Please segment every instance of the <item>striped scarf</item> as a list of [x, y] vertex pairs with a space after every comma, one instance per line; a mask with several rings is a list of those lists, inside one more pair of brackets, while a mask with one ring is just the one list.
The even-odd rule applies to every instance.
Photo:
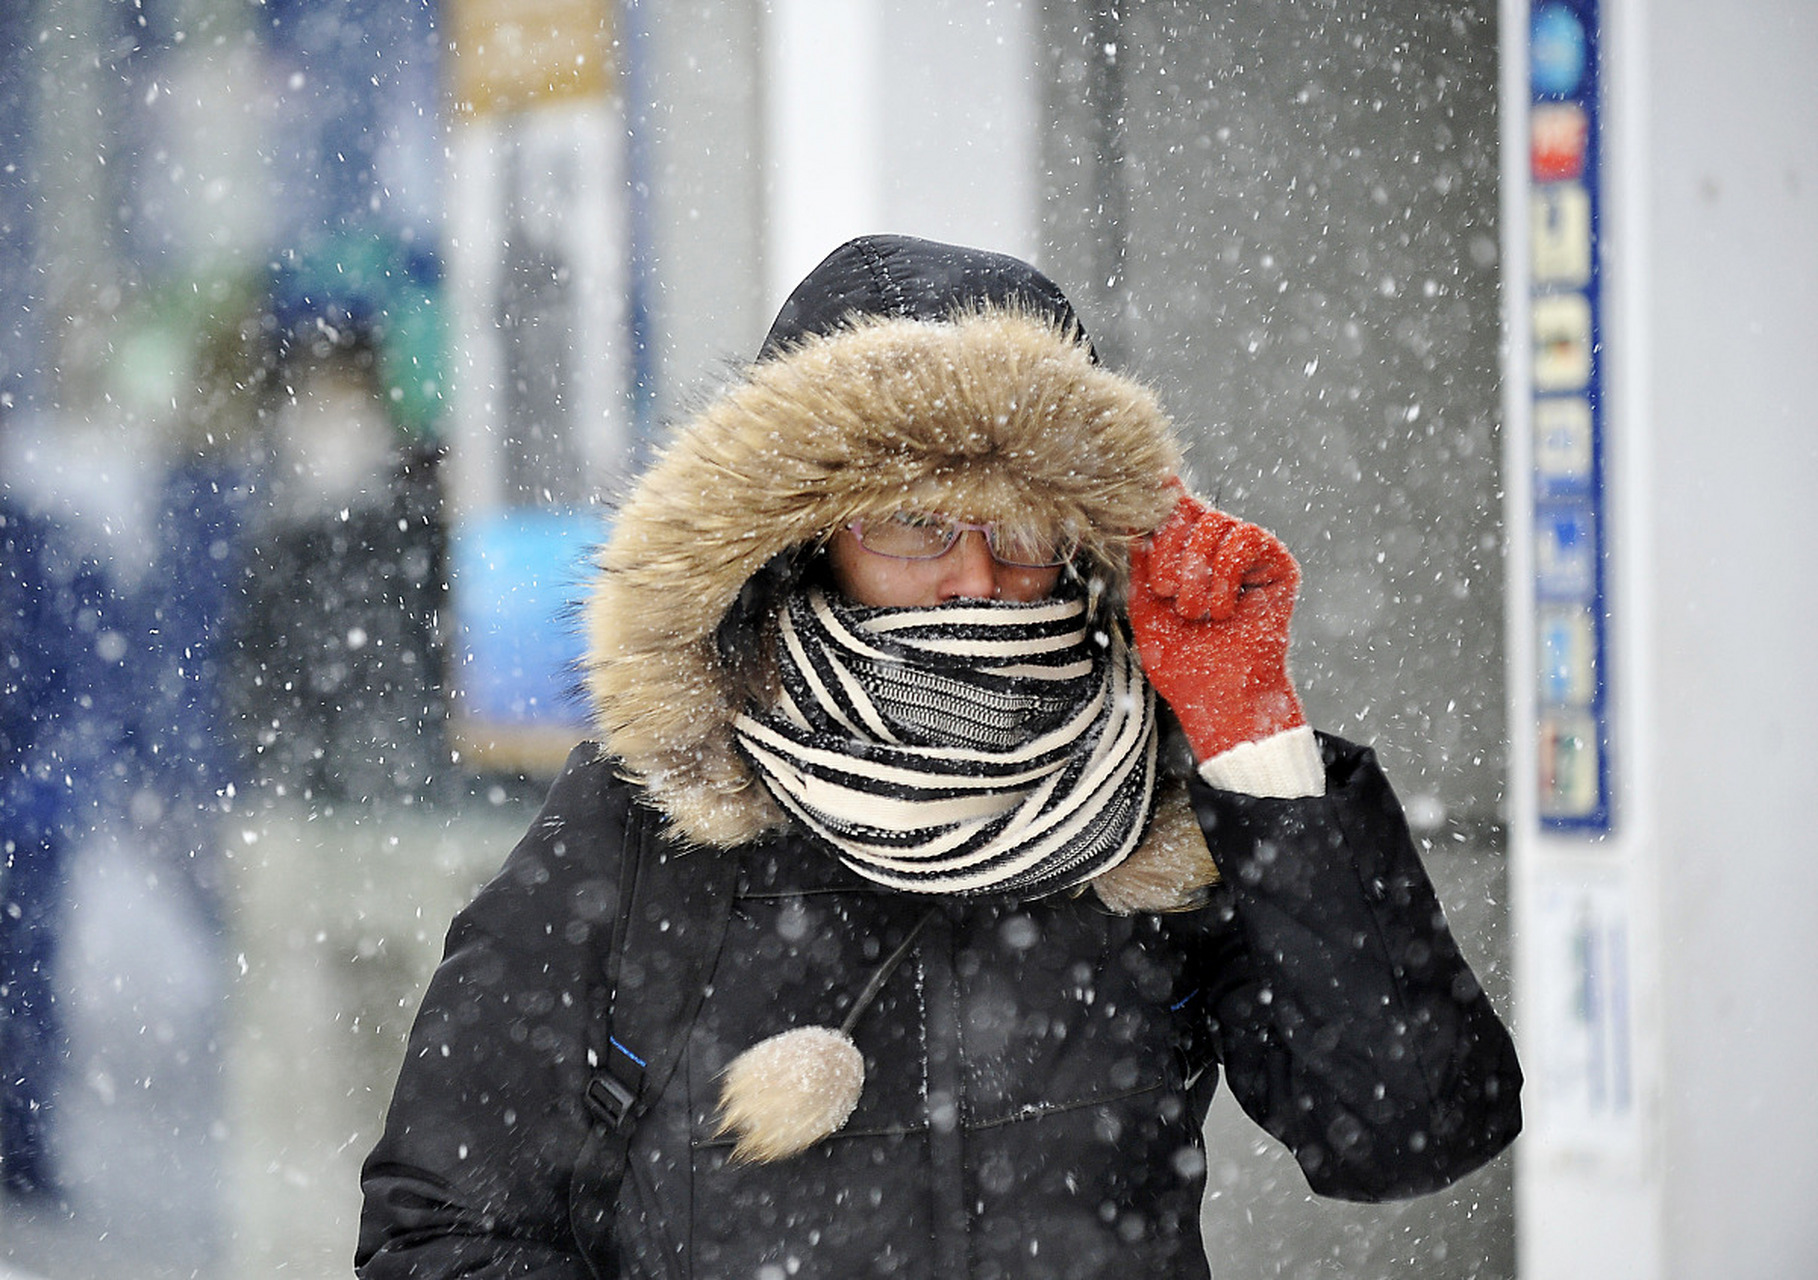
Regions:
[[1152, 811], [1157, 757], [1154, 695], [1121, 628], [1089, 629], [1084, 602], [1061, 597], [1032, 604], [962, 601], [929, 608], [867, 608], [810, 587], [792, 595], [780, 619], [778, 649], [781, 691], [774, 707], [752, 710], [734, 722], [740, 746], [779, 803], [854, 872], [886, 886], [919, 893], [1043, 895], [1081, 883], [1121, 862], [1139, 843]]

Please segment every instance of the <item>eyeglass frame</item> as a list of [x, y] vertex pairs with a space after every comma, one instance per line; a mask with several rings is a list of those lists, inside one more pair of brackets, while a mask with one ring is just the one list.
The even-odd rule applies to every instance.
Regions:
[[[915, 562], [938, 560], [951, 552], [965, 532], [979, 532], [983, 535], [988, 553], [994, 562], [1003, 567], [1021, 569], [1043, 569], [1064, 567], [1078, 554], [1081, 539], [1072, 536], [1060, 544], [1065, 553], [1057, 560], [1041, 564], [1026, 564], [1001, 558], [994, 549], [992, 535], [1002, 522], [975, 523], [956, 520], [936, 512], [915, 512], [910, 514], [925, 515], [943, 523], [950, 531], [946, 541], [940, 550], [928, 555], [904, 555], [875, 549], [866, 543], [862, 528], [867, 518], [854, 518], [846, 527], [862, 549], [871, 554], [891, 559]], [[890, 516], [873, 518], [890, 519], [905, 512], [898, 512]]]

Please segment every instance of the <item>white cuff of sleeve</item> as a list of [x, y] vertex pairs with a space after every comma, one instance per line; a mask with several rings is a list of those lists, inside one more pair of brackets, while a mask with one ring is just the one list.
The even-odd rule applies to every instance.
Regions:
[[1325, 774], [1319, 748], [1311, 726], [1301, 725], [1260, 740], [1240, 744], [1199, 764], [1198, 773], [1209, 786], [1259, 797], [1299, 798], [1325, 795]]

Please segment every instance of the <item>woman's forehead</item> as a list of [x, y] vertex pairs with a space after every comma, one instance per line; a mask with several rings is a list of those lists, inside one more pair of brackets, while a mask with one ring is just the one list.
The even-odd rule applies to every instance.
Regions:
[[1014, 523], [1043, 528], [1077, 529], [1082, 522], [1073, 506], [1053, 501], [1028, 492], [1026, 486], [997, 479], [985, 480], [974, 477], [930, 479], [873, 495], [854, 512], [855, 518], [877, 518], [903, 512], [936, 514], [961, 521], [979, 523]]

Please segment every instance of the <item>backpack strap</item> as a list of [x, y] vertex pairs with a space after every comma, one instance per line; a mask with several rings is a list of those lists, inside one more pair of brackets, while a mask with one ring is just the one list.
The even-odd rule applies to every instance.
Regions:
[[626, 1165], [629, 1142], [639, 1120], [664, 1092], [684, 1052], [725, 937], [737, 882], [738, 858], [714, 849], [681, 851], [654, 829], [657, 816], [635, 802], [628, 810], [621, 851], [616, 924], [601, 956], [604, 979], [590, 1023], [589, 1077], [584, 1096], [591, 1126], [570, 1187], [570, 1221], [584, 1252], [593, 1257], [611, 1256], [610, 1223]]

